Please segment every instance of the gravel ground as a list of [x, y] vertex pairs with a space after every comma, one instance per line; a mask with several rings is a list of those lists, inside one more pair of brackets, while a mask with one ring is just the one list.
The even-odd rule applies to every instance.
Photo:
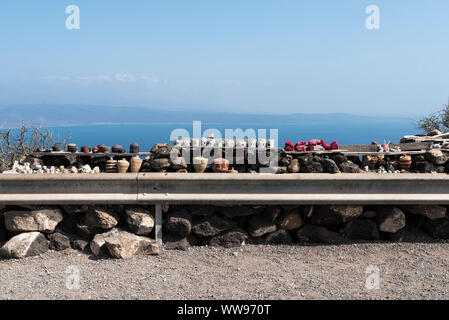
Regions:
[[[449, 291], [449, 241], [432, 242], [427, 239], [412, 242], [390, 243], [383, 242], [351, 243], [336, 246], [326, 245], [295, 245], [289, 246], [255, 245], [249, 244], [240, 249], [220, 249], [208, 247], [195, 247], [186, 252], [163, 250], [159, 256], [148, 256], [129, 260], [99, 259], [70, 249], [62, 252], [48, 252], [44, 255], [16, 260], [0, 260], [0, 299], [368, 299], [447, 299]], [[368, 265], [376, 265], [380, 271], [379, 289], [368, 290], [365, 286], [366, 280], [371, 273], [366, 273]], [[76, 274], [78, 268], [80, 276], [79, 288], [68, 289], [65, 283]]]

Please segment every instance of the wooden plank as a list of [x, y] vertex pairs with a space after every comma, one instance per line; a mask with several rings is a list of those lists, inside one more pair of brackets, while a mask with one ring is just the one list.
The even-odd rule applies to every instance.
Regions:
[[74, 152], [75, 153], [69, 152], [33, 152], [32, 155], [39, 156], [88, 156], [92, 157], [103, 156], [137, 156], [145, 156], [152, 155], [152, 153], [151, 152], [131, 153], [94, 153]]
[[[388, 155], [417, 154], [422, 154], [431, 147], [432, 142], [416, 142], [412, 143], [408, 143], [390, 144], [390, 147], [399, 147], [401, 151], [399, 152], [378, 152], [378, 149], [376, 145], [341, 145], [339, 150], [326, 150], [304, 151], [282, 151], [288, 154], [295, 155], [299, 155], [311, 153], [318, 154], [326, 154], [341, 153], [352, 156], [361, 155], [381, 154]], [[151, 156], [152, 152], [128, 153], [89, 153], [77, 152], [73, 153], [69, 152], [34, 152], [33, 155], [40, 156], [61, 156], [92, 157], [111, 156], [109, 157], [118, 156], [126, 157], [135, 156]], [[240, 148], [221, 148], [225, 151], [230, 149], [239, 150], [264, 151], [265, 150], [282, 150], [284, 149], [271, 148], [266, 149], [254, 148]], [[191, 147], [190, 151], [201, 149], [215, 149], [212, 147]]]
[[414, 143], [407, 143], [391, 144], [392, 147], [398, 147], [403, 151], [423, 150], [427, 150], [431, 148], [432, 143], [430, 142], [416, 142]]

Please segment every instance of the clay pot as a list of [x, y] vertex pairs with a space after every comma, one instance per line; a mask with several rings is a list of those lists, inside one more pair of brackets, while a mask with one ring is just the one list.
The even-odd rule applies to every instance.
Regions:
[[408, 155], [402, 155], [399, 160], [400, 164], [400, 168], [404, 170], [408, 170], [411, 167], [412, 161], [411, 157]]
[[218, 158], [213, 160], [212, 169], [215, 172], [224, 173], [228, 172], [229, 168], [229, 162], [227, 159], [223, 158]]
[[82, 146], [81, 149], [82, 152], [86, 153], [90, 153], [91, 149], [90, 146]]
[[124, 151], [123, 147], [120, 145], [115, 145], [113, 146], [112, 147], [112, 153], [123, 153]]
[[70, 152], [74, 153], [78, 151], [77, 145], [75, 144], [68, 144], [67, 146], [67, 150]]
[[62, 147], [61, 143], [57, 143], [52, 147], [52, 151], [56, 151], [57, 152], [62, 151]]
[[142, 159], [136, 156], [132, 158], [131, 159], [131, 165], [130, 163], [131, 168], [131, 172], [135, 173], [139, 172], [142, 165], [143, 161]]
[[110, 148], [107, 146], [103, 144], [101, 144], [97, 146], [99, 154], [100, 153], [106, 153], [110, 151]]
[[117, 165], [117, 161], [112, 159], [107, 161], [106, 162], [106, 173], [117, 173], [117, 169], [118, 169]]
[[203, 157], [194, 157], [193, 159], [193, 163], [195, 171], [195, 172], [200, 173], [206, 172], [205, 171], [208, 163], [208, 159]]
[[138, 153], [140, 152], [140, 148], [138, 144], [134, 142], [134, 144], [133, 142], [130, 146], [130, 153]]
[[117, 162], [117, 169], [118, 173], [125, 173], [127, 172], [130, 165], [130, 164], [126, 159], [122, 159]]

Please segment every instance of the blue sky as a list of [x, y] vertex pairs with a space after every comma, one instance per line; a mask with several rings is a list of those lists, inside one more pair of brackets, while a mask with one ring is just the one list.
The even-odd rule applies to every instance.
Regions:
[[[0, 8], [0, 104], [35, 104], [39, 103], [141, 106], [156, 108], [276, 113], [307, 112], [343, 112], [365, 114], [425, 114], [439, 109], [449, 98], [449, 0], [397, 0], [293, 1], [235, 0], [163, 0], [105, 1], [101, 0], [41, 1], [4, 0]], [[80, 30], [69, 30], [65, 28], [66, 7], [72, 3], [80, 7]], [[365, 26], [367, 5], [377, 5], [380, 9], [380, 30], [368, 30]]]

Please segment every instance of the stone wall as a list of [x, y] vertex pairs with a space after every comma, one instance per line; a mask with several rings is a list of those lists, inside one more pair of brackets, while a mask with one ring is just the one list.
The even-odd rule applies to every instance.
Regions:
[[[446, 207], [433, 205], [379, 206], [246, 206], [167, 206], [163, 207], [164, 249], [173, 249], [186, 250], [191, 246], [204, 245], [226, 247], [240, 247], [246, 243], [259, 244], [272, 244], [301, 245], [313, 243], [330, 244], [341, 244], [353, 241], [402, 241], [412, 230], [421, 230], [431, 237], [437, 239], [449, 239], [449, 221]], [[14, 258], [41, 254], [49, 250], [63, 250], [71, 248], [97, 256], [107, 256], [117, 258], [130, 258], [138, 255], [159, 254], [161, 249], [154, 241], [154, 208], [150, 206], [84, 206], [25, 207], [15, 206], [0, 206], [0, 256]]]

